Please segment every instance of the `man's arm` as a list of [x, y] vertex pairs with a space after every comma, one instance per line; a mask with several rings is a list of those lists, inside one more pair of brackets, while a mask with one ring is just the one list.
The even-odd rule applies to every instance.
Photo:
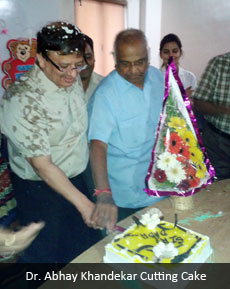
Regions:
[[222, 56], [220, 57], [215, 57], [209, 61], [209, 62], [193, 95], [192, 94], [193, 102], [193, 108], [197, 111], [205, 115], [215, 115], [230, 114], [230, 106], [218, 105], [214, 97], [216, 88], [224, 84], [220, 83], [222, 67]]
[[[90, 160], [92, 171], [93, 178], [95, 185], [96, 189], [101, 190], [110, 188], [108, 180], [107, 171], [107, 144], [98, 140], [91, 140], [90, 145]], [[94, 228], [101, 227], [106, 227], [107, 231], [108, 232], [112, 231], [117, 220], [117, 208], [114, 203], [112, 196], [110, 194], [101, 192], [97, 197], [97, 202], [94, 210], [92, 216], [91, 221]]]
[[52, 162], [50, 156], [43, 156], [39, 157], [26, 158], [27, 160], [41, 179], [46, 182], [48, 186], [49, 186], [55, 191], [72, 203], [81, 214], [83, 219], [88, 226], [92, 225], [90, 224], [90, 218], [94, 208], [94, 204], [71, 183], [63, 172], [56, 166]]
[[205, 115], [207, 115], [230, 114], [230, 107], [222, 106], [215, 104], [211, 102], [198, 100], [199, 99], [193, 99], [193, 108], [197, 111]]

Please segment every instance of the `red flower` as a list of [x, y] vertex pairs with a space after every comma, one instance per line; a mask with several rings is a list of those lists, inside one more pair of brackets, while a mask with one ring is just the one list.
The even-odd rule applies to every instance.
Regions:
[[185, 157], [181, 155], [179, 155], [175, 158], [186, 167], [188, 163], [188, 159]]
[[182, 156], [186, 159], [189, 159], [190, 151], [189, 153], [188, 146], [185, 145], [185, 143], [182, 143], [182, 147], [181, 145], [179, 152], [177, 153]]
[[184, 180], [177, 186], [179, 190], [184, 191], [188, 190], [190, 187], [189, 181], [188, 180]]
[[154, 173], [154, 175], [153, 175], [156, 180], [161, 183], [163, 183], [165, 181], [166, 177], [166, 175], [164, 171], [159, 169], [157, 169]]
[[194, 167], [191, 165], [189, 165], [186, 170], [186, 174], [188, 182], [191, 188], [194, 187], [198, 186], [200, 182], [200, 179], [196, 177], [195, 176], [196, 171]]
[[[183, 191], [187, 191], [190, 188], [197, 187], [199, 185], [200, 181], [200, 179], [196, 177], [195, 178], [196, 170], [191, 164], [185, 163], [184, 162], [185, 166], [186, 176], [187, 179], [182, 181], [178, 186], [178, 190], [179, 189]], [[181, 158], [180, 156], [179, 158]]]
[[180, 144], [181, 144], [183, 140], [180, 138], [176, 132], [171, 132], [168, 138], [167, 135], [164, 139], [164, 144], [166, 148], [168, 148], [172, 146], [173, 147], [177, 147], [179, 143]]
[[190, 185], [190, 187], [195, 187], [199, 185], [200, 181], [200, 179], [194, 176], [195, 177], [191, 177], [188, 181]]
[[176, 132], [171, 132], [169, 138], [164, 138], [164, 144], [168, 151], [173, 154], [177, 154], [181, 155], [187, 159], [189, 158], [189, 154], [188, 147], [187, 147], [185, 142], [183, 141], [181, 137], [178, 136]]
[[195, 169], [191, 164], [187, 164], [186, 169], [186, 176], [188, 179], [192, 177], [195, 177], [196, 170]]

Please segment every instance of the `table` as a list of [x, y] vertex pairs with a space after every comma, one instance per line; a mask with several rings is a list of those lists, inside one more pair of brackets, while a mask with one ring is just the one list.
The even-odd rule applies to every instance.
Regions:
[[[230, 248], [229, 244], [230, 234], [230, 179], [215, 182], [211, 185], [203, 189], [193, 196], [194, 204], [193, 209], [184, 211], [177, 211], [178, 215], [178, 224], [202, 234], [209, 236], [210, 238], [211, 245], [214, 251], [212, 261], [216, 263], [230, 263]], [[74, 259], [73, 259], [71, 263], [97, 263], [101, 262], [104, 255], [104, 246], [115, 236], [112, 234], [100, 241]], [[174, 222], [174, 216], [175, 212], [172, 203], [169, 198], [167, 198], [153, 205], [152, 207], [156, 207], [162, 211], [165, 221]], [[119, 222], [119, 226], [127, 227], [134, 221], [129, 217]], [[149, 208], [146, 208], [136, 213], [137, 216], [142, 214]]]
[[[179, 224], [202, 234], [208, 235], [210, 238], [211, 245], [214, 251], [213, 257], [211, 261], [217, 263], [230, 263], [230, 248], [229, 244], [230, 234], [230, 179], [222, 181], [216, 182], [209, 186], [203, 189], [198, 193], [193, 196], [194, 201], [194, 205], [193, 209], [184, 211], [178, 211], [178, 222]], [[76, 258], [61, 271], [64, 273], [76, 272], [76, 266], [72, 263], [101, 263], [104, 255], [104, 246], [115, 236], [111, 234], [91, 247]], [[108, 283], [91, 281], [92, 282], [87, 283], [87, 288], [99, 289], [103, 288], [107, 289], [130, 288], [134, 289], [137, 288], [147, 289], [154, 288], [144, 283], [138, 284], [136, 283], [124, 284], [117, 282], [110, 282], [108, 288]], [[196, 289], [211, 288], [229, 288], [229, 281], [225, 274], [225, 280], [220, 279], [219, 280], [220, 272], [213, 272], [213, 278], [206, 283], [196, 283]], [[166, 221], [174, 222], [174, 217], [175, 211], [168, 197], [152, 206], [161, 210]], [[62, 281], [47, 281], [39, 289], [48, 289], [53, 288], [60, 289], [65, 288], [69, 289], [78, 288], [86, 288], [85, 284]], [[121, 226], [128, 227], [133, 221], [131, 216], [118, 223]], [[146, 208], [135, 214], [135, 215], [139, 216], [150, 208]], [[213, 280], [218, 280], [218, 287], [213, 287]], [[192, 282], [190, 287], [188, 284], [188, 289], [195, 288]], [[203, 286], [207, 284], [207, 288]], [[79, 264], [80, 268], [83, 265]], [[219, 283], [222, 280], [223, 284]]]

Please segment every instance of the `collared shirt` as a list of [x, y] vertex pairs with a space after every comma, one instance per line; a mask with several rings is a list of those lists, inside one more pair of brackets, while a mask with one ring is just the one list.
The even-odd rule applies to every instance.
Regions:
[[[202, 76], [197, 88], [194, 93], [193, 98], [198, 100], [210, 102], [214, 104], [229, 107], [230, 105], [230, 52], [225, 54], [221, 55], [215, 57], [210, 60]], [[230, 115], [224, 114], [220, 114], [216, 115], [204, 115], [205, 119], [209, 122], [213, 124], [215, 127], [224, 132], [230, 134]]]
[[117, 206], [129, 208], [137, 208], [147, 206], [161, 199], [153, 196], [149, 197], [143, 190], [145, 187], [145, 179], [150, 161], [151, 153], [154, 144], [156, 127], [158, 123], [161, 110], [164, 92], [164, 85], [162, 73], [154, 67], [149, 67], [146, 73], [143, 90], [140, 89], [127, 81], [118, 74], [115, 70], [102, 80], [95, 93], [92, 97], [89, 104], [90, 121], [89, 130], [89, 140], [99, 140], [107, 144], [107, 169], [109, 181], [113, 195], [114, 200]]
[[195, 75], [191, 72], [182, 68], [183, 67], [179, 67], [179, 77], [184, 87], [184, 89], [186, 89], [190, 87], [193, 91], [196, 87], [197, 83]]
[[85, 93], [85, 99], [87, 103], [88, 103], [88, 102], [90, 98], [93, 94], [98, 85], [101, 81], [103, 78], [104, 77], [100, 75], [95, 72], [92, 72], [90, 79], [90, 81], [87, 89]]
[[[196, 88], [197, 84], [196, 76], [191, 72], [187, 70], [186, 70], [180, 66], [179, 67], [179, 73], [178, 75], [183, 85], [184, 89], [191, 87], [192, 91], [193, 90]], [[166, 69], [166, 67], [165, 69], [165, 66], [161, 68], [161, 70], [164, 74]]]
[[2, 132], [7, 136], [8, 140], [9, 159], [12, 170], [21, 178], [31, 180], [40, 180], [40, 179], [26, 160], [26, 157], [51, 156], [51, 161], [65, 173], [67, 177], [73, 177], [81, 173], [86, 167], [88, 160], [88, 149], [86, 132], [88, 122], [86, 105], [83, 98], [83, 91], [78, 78], [71, 87], [63, 88], [59, 88], [51, 81], [44, 74], [36, 64], [34, 67], [26, 73], [7, 90], [0, 103], [0, 121]]

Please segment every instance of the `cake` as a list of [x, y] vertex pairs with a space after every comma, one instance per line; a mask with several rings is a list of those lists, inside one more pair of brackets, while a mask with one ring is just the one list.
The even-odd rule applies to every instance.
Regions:
[[127, 229], [121, 234], [117, 235], [110, 243], [105, 246], [105, 255], [103, 261], [106, 263], [204, 263], [212, 253], [209, 237], [195, 232], [180, 226], [160, 219], [160, 215], [159, 210], [154, 208], [149, 210], [147, 213], [142, 216], [140, 220], [136, 218], [136, 222]]

